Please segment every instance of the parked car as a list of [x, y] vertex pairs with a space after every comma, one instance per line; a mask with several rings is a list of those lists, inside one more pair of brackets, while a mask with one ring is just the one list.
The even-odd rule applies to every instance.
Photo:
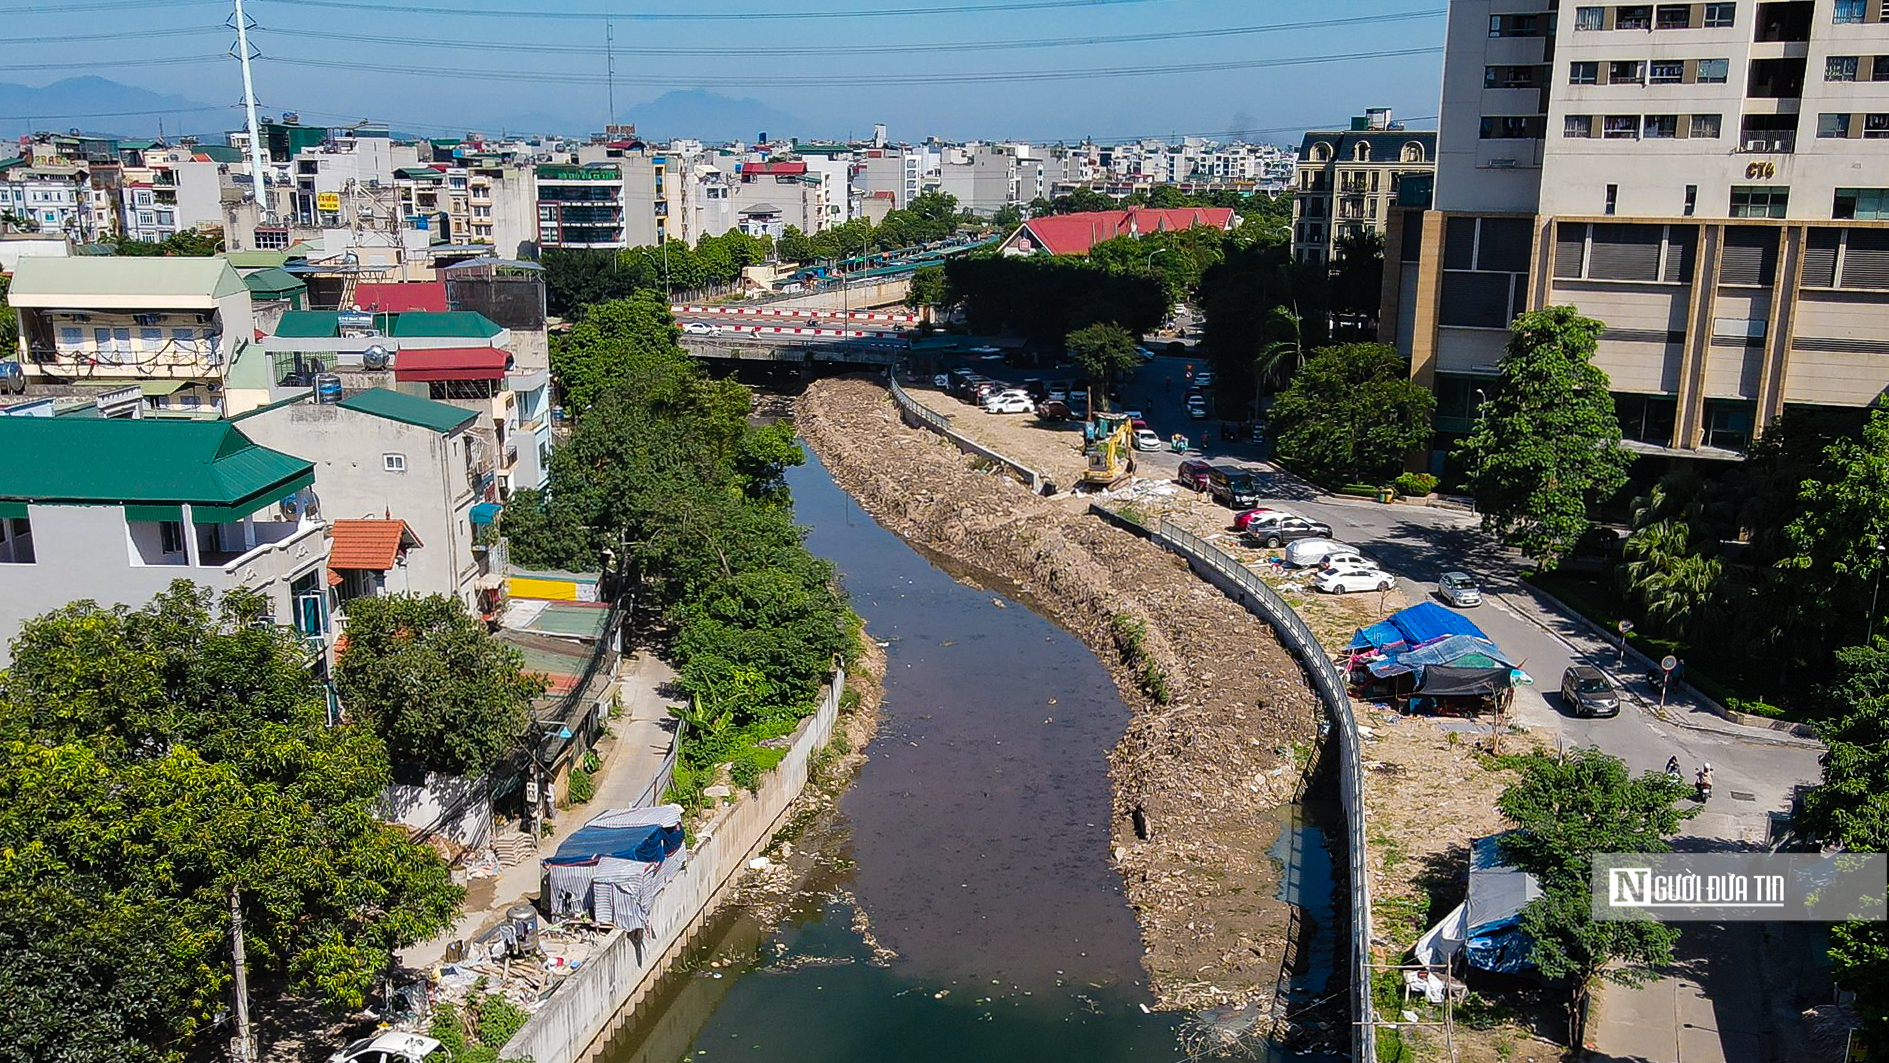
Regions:
[[1254, 521], [1272, 515], [1284, 516], [1289, 514], [1285, 511], [1273, 507], [1263, 506], [1256, 506], [1244, 510], [1235, 515], [1234, 526], [1236, 530], [1244, 530]]
[[1374, 559], [1353, 550], [1348, 550], [1326, 556], [1317, 566], [1322, 570], [1338, 567], [1351, 566], [1378, 569], [1382, 567]]
[[[26, 379], [21, 363], [14, 361], [0, 361], [0, 393], [24, 394], [26, 386]], [[7, 343], [13, 340], [9, 337]]]
[[1394, 578], [1380, 570], [1353, 566], [1332, 568], [1320, 573], [1313, 585], [1319, 592], [1337, 594], [1366, 591], [1381, 591], [1390, 589], [1394, 584]]
[[1189, 401], [1186, 407], [1187, 416], [1191, 419], [1202, 420], [1208, 418], [1208, 411], [1204, 401]]
[[1164, 448], [1165, 442], [1154, 432], [1146, 428], [1139, 428], [1134, 432], [1133, 443], [1135, 449], [1145, 451], [1157, 451]]
[[683, 333], [693, 335], [719, 335], [722, 331], [722, 326], [714, 323], [699, 321], [688, 321], [681, 326]]
[[356, 1040], [330, 1056], [329, 1063], [449, 1063], [451, 1054], [438, 1039], [418, 1034], [388, 1031], [372, 1037]]
[[1249, 524], [1244, 533], [1249, 541], [1268, 548], [1275, 548], [1285, 544], [1308, 538], [1330, 538], [1333, 531], [1330, 525], [1295, 516], [1286, 516], [1277, 520], [1255, 521]]
[[1444, 572], [1439, 580], [1439, 595], [1452, 605], [1461, 608], [1479, 606], [1482, 601], [1480, 590], [1473, 578], [1467, 574], [1459, 571]]
[[1290, 565], [1303, 568], [1320, 567], [1331, 555], [1346, 553], [1356, 554], [1356, 548], [1344, 543], [1328, 539], [1307, 539], [1292, 543], [1284, 553], [1285, 561]]
[[1051, 399], [1036, 405], [1035, 412], [1040, 419], [1048, 421], [1061, 421], [1070, 419], [1072, 413], [1067, 403], [1061, 400]]
[[1213, 466], [1205, 459], [1184, 459], [1180, 464], [1176, 479], [1182, 484], [1196, 491], [1204, 491], [1207, 487], [1208, 475]]
[[1034, 411], [1035, 405], [1026, 395], [1013, 394], [990, 399], [984, 405], [985, 412], [993, 414], [1028, 413]]
[[1143, 411], [1136, 409], [1127, 409], [1122, 411], [1122, 414], [1132, 422], [1143, 419], [1144, 415]]
[[1260, 497], [1258, 479], [1254, 474], [1240, 469], [1232, 469], [1216, 466], [1210, 470], [1208, 480], [1208, 491], [1214, 499], [1231, 508], [1244, 509], [1256, 505]]
[[1004, 388], [989, 395], [985, 398], [986, 403], [993, 401], [1018, 397], [1035, 400], [1033, 396], [1025, 389], [1015, 388]]
[[1211, 387], [1213, 380], [1213, 374], [1211, 370], [1204, 368], [1197, 371], [1193, 379], [1193, 383], [1196, 387], [1203, 388]]
[[1047, 393], [1046, 399], [1056, 401], [1067, 401], [1069, 394], [1068, 390], [1062, 385], [1054, 385]]
[[1135, 349], [1138, 356], [1145, 362], [1153, 362], [1157, 356], [1153, 351], [1144, 346], [1137, 346]]
[[1575, 665], [1565, 670], [1561, 684], [1561, 695], [1565, 706], [1573, 715], [1591, 717], [1616, 716], [1620, 710], [1617, 692], [1605, 674], [1597, 668], [1589, 665]]

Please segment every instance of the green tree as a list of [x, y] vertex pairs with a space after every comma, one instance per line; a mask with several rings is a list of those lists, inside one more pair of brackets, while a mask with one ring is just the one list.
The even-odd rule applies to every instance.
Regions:
[[336, 664], [336, 686], [345, 709], [380, 734], [393, 761], [451, 775], [478, 775], [490, 770], [526, 733], [532, 700], [546, 689], [542, 677], [524, 672], [522, 655], [493, 636], [457, 599], [442, 594], [420, 598], [393, 596], [358, 598], [348, 603], [347, 646]]
[[1381, 301], [1385, 247], [1382, 235], [1372, 230], [1356, 229], [1343, 234], [1336, 242], [1331, 277], [1331, 304], [1335, 310], [1366, 319], [1374, 329]]
[[1430, 436], [1435, 400], [1428, 390], [1410, 381], [1407, 363], [1391, 346], [1379, 344], [1349, 344], [1318, 349], [1276, 400], [1270, 414], [1280, 457], [1312, 477], [1332, 483], [1386, 482], [1401, 468], [1407, 455]]
[[632, 374], [637, 363], [647, 363], [675, 351], [678, 331], [666, 300], [657, 291], [638, 291], [627, 298], [588, 306], [575, 326], [552, 342], [550, 365], [566, 412], [580, 419], [598, 400], [604, 391]]
[[904, 304], [911, 308], [930, 306], [947, 307], [953, 301], [944, 268], [940, 266], [923, 266], [914, 271]]
[[1536, 754], [1522, 760], [1521, 775], [1498, 799], [1498, 809], [1517, 827], [1500, 842], [1503, 858], [1537, 877], [1543, 896], [1523, 909], [1522, 928], [1534, 942], [1530, 957], [1546, 978], [1567, 980], [1570, 1044], [1581, 1044], [1586, 1004], [1591, 988], [1603, 978], [1624, 985], [1642, 985], [1670, 960], [1677, 933], [1671, 926], [1652, 921], [1597, 921], [1591, 918], [1591, 865], [1596, 853], [1667, 852], [1668, 840], [1696, 810], [1677, 807], [1687, 788], [1659, 771], [1632, 777], [1623, 761], [1591, 747], [1555, 756]]
[[1620, 571], [1628, 593], [1642, 608], [1644, 616], [1661, 631], [1687, 638], [1715, 616], [1713, 610], [1723, 579], [1723, 564], [1718, 558], [1704, 554], [1702, 544], [1695, 543], [1690, 524], [1668, 518], [1635, 530], [1622, 547], [1626, 563]]
[[19, 336], [17, 322], [17, 313], [11, 306], [7, 298], [11, 275], [0, 274], [0, 358], [16, 356], [18, 352]]
[[1253, 370], [1260, 389], [1275, 391], [1287, 384], [1305, 364], [1306, 358], [1302, 320], [1288, 307], [1276, 306], [1271, 308], [1265, 328], [1268, 338], [1255, 356]]
[[1591, 362], [1603, 324], [1563, 305], [1520, 314], [1511, 325], [1511, 336], [1488, 400], [1480, 408], [1470, 434], [1456, 447], [1485, 526], [1545, 568], [1553, 568], [1588, 527], [1588, 500], [1607, 498], [1625, 484], [1632, 456], [1620, 447], [1621, 435], [1606, 374]]
[[1120, 326], [1106, 323], [1096, 323], [1069, 333], [1065, 339], [1065, 348], [1094, 384], [1098, 392], [1106, 392], [1117, 374], [1130, 372], [1140, 364], [1133, 335]]
[[775, 242], [775, 251], [780, 260], [784, 262], [804, 264], [815, 260], [820, 257], [813, 241], [797, 227], [789, 225], [784, 228], [782, 234]]
[[990, 223], [993, 228], [1005, 232], [1013, 231], [1021, 224], [1025, 217], [1022, 209], [1015, 204], [1006, 204], [993, 213]]
[[1805, 480], [1799, 493], [1796, 515], [1787, 526], [1786, 534], [1795, 551], [1780, 564], [1794, 571], [1812, 592], [1805, 621], [1825, 647], [1847, 641], [1841, 634], [1869, 628], [1879, 617], [1867, 615], [1872, 603], [1861, 594], [1862, 587], [1873, 587], [1889, 565], [1889, 493], [1889, 410], [1873, 408], [1859, 436], [1838, 438], [1824, 450], [1820, 477]]
[[0, 1019], [0, 1058], [176, 1060], [222, 1036], [209, 1025], [230, 989], [226, 937], [232, 888], [241, 892], [253, 1001], [265, 1009], [286, 990], [309, 993], [344, 1010], [357, 1009], [395, 951], [446, 928], [462, 896], [439, 857], [375, 816], [389, 774], [383, 746], [370, 730], [350, 723], [329, 725], [325, 695], [309, 673], [301, 640], [261, 619], [267, 601], [244, 591], [217, 600], [181, 580], [140, 610], [78, 602], [27, 622], [12, 647], [13, 665], [0, 679], [0, 988], [9, 1002]]

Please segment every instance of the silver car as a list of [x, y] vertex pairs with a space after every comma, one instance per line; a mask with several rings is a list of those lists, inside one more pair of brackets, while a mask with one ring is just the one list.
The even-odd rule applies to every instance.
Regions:
[[1474, 579], [1467, 574], [1459, 571], [1450, 571], [1442, 574], [1439, 580], [1439, 594], [1452, 605], [1461, 608], [1473, 607], [1482, 604], [1482, 596], [1479, 588]]

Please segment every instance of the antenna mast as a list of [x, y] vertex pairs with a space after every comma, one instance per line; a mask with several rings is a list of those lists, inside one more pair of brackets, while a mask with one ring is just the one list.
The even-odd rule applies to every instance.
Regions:
[[232, 21], [237, 37], [234, 54], [239, 60], [241, 70], [254, 195], [263, 219], [272, 222], [275, 216], [266, 188], [267, 161], [260, 133], [251, 65], [253, 54], [248, 38], [248, 31], [252, 24], [244, 11], [244, 0], [233, 0], [234, 10]]

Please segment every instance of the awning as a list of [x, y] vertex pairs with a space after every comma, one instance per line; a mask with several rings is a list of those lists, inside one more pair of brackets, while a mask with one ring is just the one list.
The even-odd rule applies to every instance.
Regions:
[[353, 569], [384, 571], [393, 568], [402, 548], [421, 545], [404, 520], [396, 519], [333, 520], [329, 530], [331, 541], [329, 567], [336, 570]]
[[507, 352], [491, 347], [472, 348], [402, 348], [395, 357], [395, 379], [399, 382], [419, 382], [465, 380], [498, 380], [503, 378], [510, 356]]
[[496, 522], [502, 509], [501, 504], [487, 502], [474, 505], [469, 512], [469, 521], [473, 524], [492, 524]]
[[138, 383], [142, 394], [147, 397], [161, 397], [170, 395], [181, 389], [190, 385], [191, 381], [181, 380], [142, 380]]

